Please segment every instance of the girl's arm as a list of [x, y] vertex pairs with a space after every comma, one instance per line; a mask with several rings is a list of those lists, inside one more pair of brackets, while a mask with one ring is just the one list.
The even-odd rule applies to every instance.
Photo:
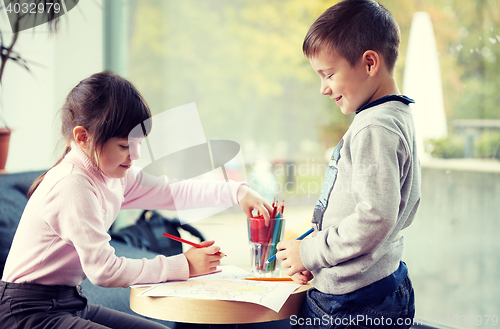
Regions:
[[189, 180], [178, 182], [169, 182], [164, 176], [160, 177], [156, 177], [148, 174], [136, 167], [129, 170], [125, 179], [125, 186], [124, 201], [121, 208], [161, 209], [180, 210], [198, 208], [225, 206], [231, 206], [239, 204], [247, 216], [251, 216], [252, 209], [256, 209], [262, 213], [267, 220], [269, 220], [269, 213], [272, 209], [270, 205], [257, 193], [248, 187], [248, 183], [222, 180]]
[[199, 244], [205, 248], [199, 248], [193, 247], [188, 250], [184, 253], [187, 259], [189, 267], [189, 276], [196, 276], [210, 273], [215, 271], [220, 264], [220, 260], [224, 255], [216, 253], [220, 251], [220, 247], [214, 246], [213, 247], [214, 241], [204, 241]]
[[247, 185], [240, 185], [238, 192], [238, 197], [239, 203], [242, 209], [247, 217], [252, 217], [252, 211], [255, 209], [259, 211], [264, 217], [267, 225], [269, 225], [270, 219], [270, 213], [272, 212], [272, 208], [265, 200], [265, 199], [256, 192], [248, 187]]
[[[151, 260], [145, 259], [130, 259], [123, 257], [116, 257], [114, 249], [109, 245], [110, 237], [107, 232], [114, 218], [110, 218], [103, 207], [99, 189], [93, 185], [91, 181], [82, 176], [76, 175], [70, 175], [59, 181], [48, 194], [41, 216], [48, 226], [46, 236], [53, 236], [54, 241], [51, 248], [59, 248], [51, 253], [59, 256], [52, 261], [57, 263], [52, 266], [58, 268], [65, 268], [72, 264], [72, 268], [68, 271], [59, 271], [58, 276], [73, 275], [84, 275], [82, 280], [86, 277], [96, 285], [110, 287], [127, 287], [134, 284], [143, 283], [155, 283], [173, 280], [186, 280], [189, 275], [189, 266], [186, 257], [182, 254], [170, 257], [160, 255]], [[46, 259], [47, 268], [51, 259]], [[81, 266], [81, 270], [76, 269], [75, 266]], [[64, 278], [64, 280], [72, 280], [72, 278]]]
[[132, 167], [128, 172], [124, 180], [124, 201], [121, 208], [158, 209], [180, 210], [194, 208], [213, 207], [225, 205], [233, 205], [237, 204], [237, 193], [239, 186], [247, 183], [239, 183], [232, 181], [228, 182], [215, 180], [196, 180], [192, 179], [178, 182], [171, 182], [164, 176], [158, 177], [148, 174], [136, 167]]

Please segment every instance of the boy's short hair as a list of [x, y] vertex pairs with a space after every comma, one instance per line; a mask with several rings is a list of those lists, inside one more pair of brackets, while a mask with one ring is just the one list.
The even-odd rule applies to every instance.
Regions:
[[344, 0], [326, 10], [311, 26], [305, 38], [303, 45], [303, 52], [309, 58], [316, 56], [321, 51], [335, 51], [347, 60], [351, 66], [355, 65], [365, 51], [370, 50], [376, 51], [383, 57], [389, 72], [393, 71], [397, 59], [400, 40], [400, 31], [397, 23], [388, 10], [374, 0]]

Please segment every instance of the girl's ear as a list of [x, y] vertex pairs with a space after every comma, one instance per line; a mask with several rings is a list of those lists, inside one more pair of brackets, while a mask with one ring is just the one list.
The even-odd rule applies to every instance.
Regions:
[[378, 53], [372, 50], [367, 50], [363, 55], [362, 59], [364, 65], [366, 69], [367, 74], [373, 77], [376, 75], [380, 68], [381, 64], [381, 59], [378, 54]]
[[82, 126], [78, 126], [73, 129], [73, 136], [76, 143], [85, 151], [87, 151], [89, 147], [90, 143], [89, 138], [90, 137], [88, 131]]

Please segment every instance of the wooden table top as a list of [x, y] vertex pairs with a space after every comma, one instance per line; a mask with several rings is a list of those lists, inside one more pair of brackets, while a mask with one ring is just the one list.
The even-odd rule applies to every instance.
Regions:
[[266, 322], [286, 319], [298, 313], [306, 297], [306, 292], [310, 285], [303, 285], [293, 292], [278, 313], [266, 307], [254, 303], [235, 301], [213, 300], [198, 299], [178, 297], [156, 297], [136, 296], [140, 293], [148, 288], [144, 287], [130, 288], [130, 306], [133, 311], [139, 314], [153, 318], [176, 322], [206, 324], [236, 324]]

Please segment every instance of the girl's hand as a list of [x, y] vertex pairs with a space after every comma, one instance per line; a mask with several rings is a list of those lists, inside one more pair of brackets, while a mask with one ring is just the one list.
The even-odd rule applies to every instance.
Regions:
[[307, 271], [298, 272], [293, 275], [292, 278], [293, 281], [299, 284], [305, 285], [309, 281], [313, 279], [313, 276], [311, 272], [306, 270]]
[[288, 268], [287, 274], [292, 277], [297, 273], [301, 272], [306, 271], [301, 259], [300, 252], [300, 246], [301, 240], [286, 240], [278, 243], [277, 248], [279, 250], [276, 255], [278, 259], [282, 261], [281, 266], [283, 268]]
[[270, 214], [272, 211], [272, 207], [266, 202], [264, 198], [244, 184], [239, 186], [237, 195], [238, 197], [238, 201], [242, 209], [248, 218], [252, 218], [252, 210], [255, 209], [259, 211], [264, 217], [266, 226], [268, 226], [270, 222]]
[[193, 247], [188, 250], [184, 253], [187, 259], [189, 267], [189, 272], [190, 276], [201, 275], [210, 273], [215, 271], [218, 265], [220, 265], [220, 259], [224, 256], [221, 254], [217, 255], [215, 254], [221, 250], [218, 246], [213, 246], [214, 241], [204, 241], [199, 244], [205, 247], [203, 248], [199, 248]]

